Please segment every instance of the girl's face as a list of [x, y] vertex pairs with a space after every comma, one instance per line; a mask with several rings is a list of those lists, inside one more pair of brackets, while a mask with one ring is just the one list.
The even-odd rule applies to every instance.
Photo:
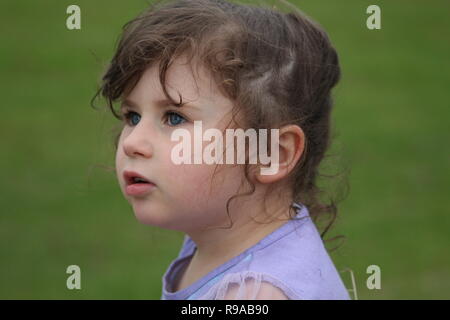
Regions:
[[[216, 164], [182, 164], [176, 165], [171, 158], [172, 148], [180, 143], [180, 141], [171, 141], [171, 133], [178, 128], [187, 129], [194, 138], [194, 121], [202, 121], [202, 131], [210, 128], [225, 129], [231, 118], [232, 102], [219, 93], [212, 80], [201, 68], [195, 78], [189, 65], [180, 60], [176, 60], [167, 72], [166, 85], [169, 95], [178, 103], [180, 94], [183, 102], [190, 104], [180, 108], [162, 103], [161, 100], [167, 100], [160, 83], [157, 64], [146, 70], [135, 87], [122, 103], [121, 112], [126, 115], [116, 154], [116, 172], [122, 192], [131, 205], [138, 220], [146, 224], [187, 232], [210, 226], [227, 226], [229, 221], [226, 211], [226, 201], [238, 191], [242, 177], [242, 167], [223, 164], [219, 164], [213, 181], [212, 178]], [[134, 171], [152, 182], [155, 186], [143, 194], [137, 195], [127, 194], [127, 180], [124, 176], [124, 171]], [[203, 148], [212, 142], [202, 142]], [[191, 146], [195, 145], [192, 137]]]

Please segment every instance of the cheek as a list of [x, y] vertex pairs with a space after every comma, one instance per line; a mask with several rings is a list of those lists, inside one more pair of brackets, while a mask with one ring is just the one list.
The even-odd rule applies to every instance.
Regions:
[[171, 168], [167, 168], [170, 173], [170, 185], [172, 185], [173, 196], [177, 198], [176, 201], [180, 200], [183, 203], [188, 203], [191, 205], [205, 208], [207, 201], [209, 206], [219, 206], [226, 205], [226, 201], [232, 196], [236, 194], [238, 188], [240, 183], [241, 175], [239, 175], [238, 168], [232, 168], [222, 165], [192, 164], [185, 164], [179, 165], [171, 164]]
[[214, 170], [213, 166], [202, 164], [183, 164], [177, 165], [169, 160], [165, 165], [164, 171], [166, 172], [167, 180], [172, 189], [179, 194], [179, 196], [183, 197], [183, 201], [193, 201], [192, 196], [207, 196], [204, 191], [209, 187], [212, 174]]
[[[159, 146], [160, 154], [162, 160], [158, 166], [159, 170], [158, 176], [164, 180], [164, 186], [170, 202], [174, 204], [183, 205], [187, 203], [198, 210], [201, 210], [212, 206], [218, 208], [224, 206], [229, 198], [237, 193], [242, 179], [242, 166], [235, 166], [223, 164], [182, 164], [178, 165], [173, 162], [171, 158], [171, 154], [172, 148]], [[204, 142], [204, 149], [209, 142]], [[166, 142], [165, 146], [172, 145]], [[174, 142], [172, 147], [176, 145]]]

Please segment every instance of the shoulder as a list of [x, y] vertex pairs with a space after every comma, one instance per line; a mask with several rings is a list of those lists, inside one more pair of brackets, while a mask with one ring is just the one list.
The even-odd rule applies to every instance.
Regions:
[[259, 283], [255, 282], [254, 279], [249, 279], [246, 284], [236, 285], [231, 285], [226, 292], [222, 300], [289, 300], [282, 290], [274, 285], [266, 281], [263, 281]]
[[282, 283], [270, 275], [265, 273], [249, 271], [231, 273], [227, 274], [204, 295], [199, 299], [206, 300], [288, 300], [292, 298], [292, 294], [288, 288]]

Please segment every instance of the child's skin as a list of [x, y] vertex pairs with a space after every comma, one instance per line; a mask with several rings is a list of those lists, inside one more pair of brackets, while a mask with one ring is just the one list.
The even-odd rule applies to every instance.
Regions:
[[[298, 126], [290, 125], [280, 129], [279, 170], [275, 175], [260, 175], [260, 170], [251, 170], [256, 189], [252, 196], [238, 197], [230, 203], [229, 211], [234, 225], [229, 229], [230, 222], [226, 209], [226, 201], [238, 192], [241, 181], [245, 181], [242, 165], [219, 164], [215, 176], [210, 194], [210, 183], [216, 164], [174, 164], [171, 159], [172, 148], [180, 142], [171, 141], [171, 133], [178, 128], [184, 128], [190, 131], [193, 137], [194, 120], [202, 120], [203, 131], [209, 128], [225, 129], [231, 118], [232, 102], [222, 95], [204, 68], [200, 68], [199, 74], [191, 74], [197, 68], [188, 66], [181, 57], [171, 65], [166, 80], [168, 93], [175, 101], [179, 101], [179, 92], [183, 101], [195, 105], [198, 109], [185, 106], [180, 108], [173, 106], [163, 107], [154, 102], [166, 99], [159, 81], [158, 66], [154, 65], [145, 72], [126, 100], [132, 101], [135, 105], [123, 104], [123, 111], [133, 111], [140, 115], [140, 120], [132, 124], [125, 124], [119, 140], [116, 158], [116, 170], [122, 192], [130, 203], [138, 220], [143, 223], [167, 229], [179, 230], [189, 235], [198, 247], [185, 274], [184, 285], [188, 285], [218, 266], [242, 252], [285, 223], [288, 218], [288, 207], [291, 203], [290, 194], [286, 191], [273, 193], [266, 197], [267, 210], [268, 214], [264, 214], [263, 202], [264, 192], [269, 185], [283, 179], [301, 157], [304, 145], [304, 133]], [[142, 196], [129, 196], [125, 194], [124, 170], [134, 171], [151, 180], [156, 186], [151, 192]], [[164, 116], [167, 111], [176, 112], [186, 120], [173, 116]], [[211, 142], [202, 142], [204, 147]], [[262, 223], [255, 223], [251, 217]], [[240, 192], [250, 190], [246, 188]]]

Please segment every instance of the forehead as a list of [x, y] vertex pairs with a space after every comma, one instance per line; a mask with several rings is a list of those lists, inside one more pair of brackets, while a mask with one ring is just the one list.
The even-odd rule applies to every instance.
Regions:
[[[203, 66], [194, 63], [190, 64], [185, 57], [181, 57], [173, 61], [166, 73], [166, 88], [169, 95], [174, 101], [179, 102], [181, 96], [184, 103], [190, 103], [199, 107], [217, 108], [228, 109], [231, 107], [231, 101], [220, 93], [214, 80]], [[168, 99], [165, 95], [159, 79], [159, 64], [155, 64], [146, 69], [136, 85], [126, 98], [139, 103], [143, 103], [153, 101], [160, 101]]]

